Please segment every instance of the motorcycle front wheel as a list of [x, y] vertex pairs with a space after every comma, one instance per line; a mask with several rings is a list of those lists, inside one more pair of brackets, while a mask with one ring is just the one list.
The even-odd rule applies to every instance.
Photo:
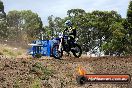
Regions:
[[52, 56], [56, 59], [60, 59], [62, 56], [62, 51], [57, 50], [59, 49], [59, 45], [54, 45], [52, 49]]
[[81, 47], [77, 44], [75, 44], [72, 50], [71, 50], [74, 56], [78, 58], [82, 55], [82, 51]]

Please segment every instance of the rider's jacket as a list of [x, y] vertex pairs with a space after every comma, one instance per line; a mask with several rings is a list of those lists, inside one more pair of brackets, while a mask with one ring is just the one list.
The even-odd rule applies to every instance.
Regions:
[[74, 40], [76, 36], [76, 28], [71, 26], [72, 27], [67, 27], [65, 30], [69, 36], [73, 38]]

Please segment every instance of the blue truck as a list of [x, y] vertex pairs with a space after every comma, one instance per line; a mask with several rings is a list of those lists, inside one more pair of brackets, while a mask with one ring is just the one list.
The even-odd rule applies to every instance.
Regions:
[[32, 47], [28, 50], [28, 54], [32, 55], [34, 58], [40, 58], [42, 56], [52, 56], [52, 48], [55, 43], [57, 43], [57, 41], [55, 40], [35, 40], [34, 42], [33, 40], [31, 44], [27, 44], [31, 46]]

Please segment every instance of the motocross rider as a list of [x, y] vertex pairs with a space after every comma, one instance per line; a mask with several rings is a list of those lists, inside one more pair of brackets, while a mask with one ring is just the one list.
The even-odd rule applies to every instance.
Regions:
[[67, 33], [69, 37], [68, 41], [69, 39], [69, 42], [71, 42], [75, 41], [76, 35], [76, 28], [74, 27], [73, 26], [71, 21], [69, 20], [68, 19], [65, 23], [66, 28], [65, 28], [64, 32], [68, 32]]
[[75, 41], [76, 35], [76, 28], [74, 27], [73, 26], [72, 22], [69, 20], [68, 19], [65, 23], [66, 28], [65, 28], [64, 32], [67, 32], [68, 36], [69, 36], [68, 43], [70, 45], [69, 43]]

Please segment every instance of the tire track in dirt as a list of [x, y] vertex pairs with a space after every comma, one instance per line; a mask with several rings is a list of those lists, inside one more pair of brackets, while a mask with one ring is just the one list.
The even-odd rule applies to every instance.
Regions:
[[0, 57], [0, 78], [1, 84], [0, 82], [0, 87], [5, 86], [6, 88], [13, 87], [14, 83], [18, 80], [21, 81], [20, 84], [21, 87], [19, 88], [27, 87], [33, 83], [28, 80], [30, 77], [33, 80], [37, 78], [38, 78], [37, 75], [30, 73], [30, 68], [36, 63], [42, 63], [43, 67], [45, 67], [53, 70], [54, 72], [53, 76], [49, 77], [49, 79], [47, 80], [40, 80], [41, 82], [41, 86], [42, 88], [46, 88], [46, 87], [48, 83], [49, 86], [47, 88], [131, 88], [132, 84], [132, 82], [131, 82], [128, 84], [90, 84], [86, 84], [82, 86], [77, 85], [76, 81], [76, 77], [78, 74], [78, 66], [82, 66], [86, 71], [89, 74], [104, 74], [108, 73], [115, 74], [115, 73], [120, 74], [126, 73], [132, 75], [132, 57], [103, 57], [93, 58], [83, 57], [79, 58], [69, 57], [63, 57], [62, 60], [57, 60], [53, 58], [45, 57], [40, 58], [42, 59], [38, 59], [27, 57], [20, 57], [16, 59], [12, 58]]

